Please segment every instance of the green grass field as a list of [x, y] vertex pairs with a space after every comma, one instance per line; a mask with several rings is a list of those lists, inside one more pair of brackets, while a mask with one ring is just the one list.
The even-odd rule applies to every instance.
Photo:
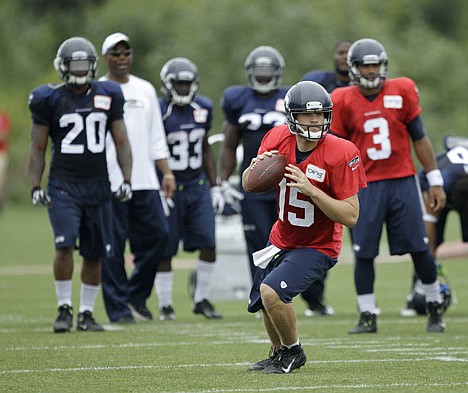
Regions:
[[[327, 300], [335, 308], [336, 316], [305, 318], [303, 301], [296, 299], [300, 338], [308, 357], [306, 366], [289, 375], [265, 375], [246, 371], [247, 365], [266, 356], [269, 346], [261, 321], [246, 312], [246, 301], [217, 302], [216, 306], [224, 315], [223, 320], [209, 321], [192, 314], [187, 288], [188, 269], [175, 269], [175, 297], [176, 321], [143, 323], [125, 327], [105, 325], [111, 330], [100, 333], [85, 333], [53, 334], [51, 326], [56, 314], [51, 262], [53, 253], [50, 228], [45, 209], [26, 207], [7, 207], [0, 216], [0, 392], [168, 392], [307, 392], [468, 392], [468, 261], [464, 258], [443, 260], [459, 299], [459, 305], [450, 307], [446, 316], [447, 328], [444, 334], [427, 334], [425, 317], [403, 318], [399, 314], [409, 288], [411, 267], [410, 261], [389, 263], [383, 257], [376, 265], [376, 293], [378, 305], [382, 310], [377, 334], [356, 336], [347, 334], [347, 330], [358, 321], [351, 263], [341, 263], [331, 271], [327, 283]], [[74, 305], [79, 303], [79, 263], [77, 263], [74, 279]], [[95, 309], [96, 320], [107, 323], [100, 296]], [[458, 221], [450, 224], [449, 238], [459, 240]], [[157, 301], [154, 294], [147, 305], [156, 313]]]

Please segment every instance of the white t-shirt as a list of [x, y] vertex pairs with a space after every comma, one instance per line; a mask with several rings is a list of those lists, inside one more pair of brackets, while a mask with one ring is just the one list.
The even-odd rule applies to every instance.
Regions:
[[[168, 158], [169, 154], [160, 108], [156, 91], [153, 85], [149, 82], [130, 74], [128, 83], [120, 84], [125, 99], [124, 112], [124, 119], [131, 148], [133, 159], [131, 182], [133, 190], [142, 190], [161, 189], [156, 173], [155, 160]], [[117, 161], [116, 150], [112, 139], [109, 134], [106, 140], [107, 162], [112, 191], [116, 191], [123, 181], [123, 176]], [[109, 80], [105, 76], [99, 80]]]

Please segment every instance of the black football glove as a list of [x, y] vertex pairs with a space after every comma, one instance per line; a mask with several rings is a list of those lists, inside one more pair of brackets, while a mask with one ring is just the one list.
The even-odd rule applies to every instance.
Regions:
[[41, 187], [37, 186], [31, 190], [31, 194], [32, 204], [35, 206], [39, 206], [50, 207], [51, 205], [51, 200], [49, 196], [47, 194]]
[[132, 199], [133, 194], [132, 192], [131, 183], [127, 181], [124, 181], [120, 186], [116, 192], [115, 194], [115, 198], [121, 202], [126, 202]]

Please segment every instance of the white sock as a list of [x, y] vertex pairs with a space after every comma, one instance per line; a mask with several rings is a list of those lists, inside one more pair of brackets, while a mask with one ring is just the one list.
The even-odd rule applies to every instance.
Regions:
[[286, 345], [282, 343], [282, 345], [289, 349], [293, 348], [292, 347], [300, 344], [300, 342], [299, 337], [296, 342], [292, 344], [288, 345]]
[[211, 286], [212, 279], [215, 267], [215, 263], [207, 262], [198, 259], [197, 266], [197, 282], [194, 297], [194, 302], [197, 303], [204, 299], [208, 299]]
[[58, 302], [59, 307], [65, 304], [72, 306], [72, 280], [63, 280], [61, 281], [55, 280], [55, 290]]
[[81, 313], [87, 311], [93, 312], [95, 303], [99, 290], [99, 286], [85, 284], [81, 282], [80, 303], [79, 312]]
[[155, 285], [155, 289], [158, 299], [160, 309], [166, 306], [173, 306], [173, 274], [172, 270], [167, 272], [157, 272], [154, 283]]
[[371, 294], [359, 295], [357, 297], [358, 307], [360, 312], [366, 312], [375, 313], [376, 306], [375, 303], [375, 297], [374, 293], [369, 293]]
[[422, 284], [422, 288], [423, 288], [425, 294], [426, 302], [433, 302], [442, 303], [442, 297], [440, 291], [440, 285], [438, 280], [436, 279], [435, 283], [429, 284]]

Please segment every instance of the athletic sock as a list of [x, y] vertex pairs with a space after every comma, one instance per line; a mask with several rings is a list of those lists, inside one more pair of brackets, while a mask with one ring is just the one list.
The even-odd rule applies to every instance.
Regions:
[[360, 313], [361, 312], [366, 312], [375, 313], [376, 308], [375, 303], [375, 297], [374, 293], [369, 293], [371, 294], [359, 295], [357, 296], [357, 300]]
[[433, 302], [442, 303], [442, 297], [440, 291], [440, 285], [438, 280], [437, 279], [434, 283], [430, 284], [422, 284], [422, 287], [424, 291], [426, 299], [426, 302]]
[[81, 313], [87, 311], [93, 312], [95, 303], [99, 290], [99, 285], [90, 285], [82, 283], [81, 282], [80, 303], [79, 312]]
[[154, 283], [155, 285], [155, 289], [158, 299], [160, 309], [166, 306], [173, 306], [173, 271], [167, 272], [157, 272]]
[[198, 260], [196, 272], [197, 272], [197, 280], [195, 292], [194, 297], [194, 302], [196, 303], [200, 302], [204, 299], [208, 299], [215, 267], [215, 263]]
[[66, 304], [67, 305], [72, 306], [72, 280], [55, 280], [55, 290], [58, 302], [59, 307]]

